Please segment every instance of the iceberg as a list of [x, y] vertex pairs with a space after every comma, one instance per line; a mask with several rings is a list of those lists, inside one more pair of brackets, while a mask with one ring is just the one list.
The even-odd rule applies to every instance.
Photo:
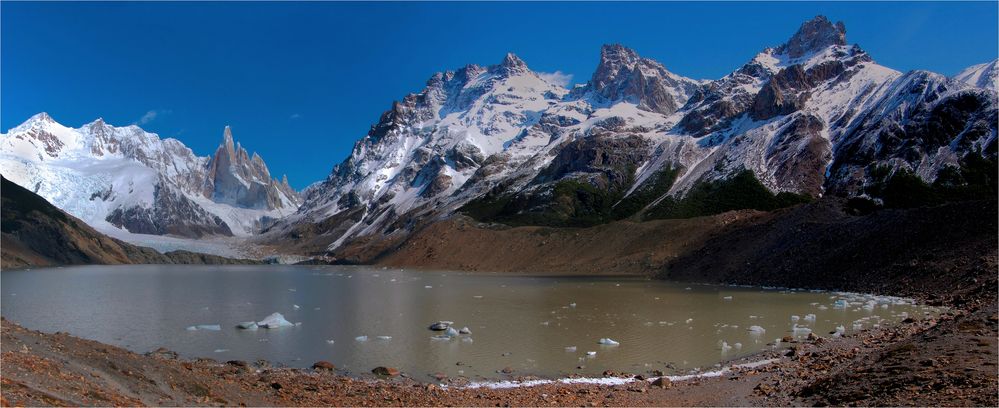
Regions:
[[221, 326], [217, 324], [213, 325], [202, 325], [190, 326], [186, 328], [186, 330], [191, 331], [205, 330], [212, 331], [221, 331]]
[[620, 343], [609, 338], [601, 338], [598, 342], [598, 344], [610, 346], [618, 346]]
[[258, 327], [257, 323], [252, 321], [247, 321], [249, 322], [242, 322], [237, 324], [236, 326], [238, 329], [249, 330], [256, 330]]
[[364, 335], [356, 337], [355, 336], [355, 341], [362, 342], [363, 342], [368, 340], [368, 336]]
[[257, 322], [257, 326], [261, 328], [269, 329], [273, 329], [277, 328], [294, 326], [294, 324], [285, 319], [283, 315], [276, 312], [266, 317], [262, 320]]
[[451, 337], [455, 337], [459, 335], [459, 332], [452, 327], [448, 327], [445, 333], [446, 336]]

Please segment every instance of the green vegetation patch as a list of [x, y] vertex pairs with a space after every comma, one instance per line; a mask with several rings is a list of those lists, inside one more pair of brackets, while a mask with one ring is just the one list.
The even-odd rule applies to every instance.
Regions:
[[775, 194], [760, 182], [751, 170], [743, 170], [731, 178], [700, 183], [694, 187], [681, 198], [667, 197], [644, 214], [644, 219], [660, 219], [687, 218], [717, 214], [732, 210], [751, 209], [768, 211], [808, 202], [813, 199], [808, 195], [785, 192]]

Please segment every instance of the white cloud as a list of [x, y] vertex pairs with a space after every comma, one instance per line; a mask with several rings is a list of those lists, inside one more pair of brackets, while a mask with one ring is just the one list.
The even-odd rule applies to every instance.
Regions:
[[171, 113], [171, 110], [157, 109], [155, 110], [149, 110], [144, 114], [136, 121], [132, 123], [135, 125], [143, 125], [148, 123], [156, 119], [157, 117]]
[[564, 87], [568, 85], [572, 81], [573, 75], [571, 74], [566, 74], [560, 71], [556, 71], [552, 73], [540, 72], [536, 73], [544, 80], [550, 83]]

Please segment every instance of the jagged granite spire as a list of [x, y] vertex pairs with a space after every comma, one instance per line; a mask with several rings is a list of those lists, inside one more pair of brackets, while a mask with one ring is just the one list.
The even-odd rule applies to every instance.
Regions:
[[671, 73], [661, 64], [653, 60], [640, 57], [636, 51], [618, 44], [608, 44], [601, 48], [599, 64], [588, 85], [591, 91], [610, 101], [628, 101], [636, 104], [642, 109], [667, 115], [676, 111], [685, 102], [698, 86], [696, 81]]
[[785, 53], [792, 58], [797, 58], [812, 52], [820, 50], [833, 45], [846, 45], [846, 29], [843, 22], [838, 22], [834, 24], [824, 16], [819, 15], [812, 19], [803, 23], [799, 29], [785, 44], [778, 48], [779, 53]]

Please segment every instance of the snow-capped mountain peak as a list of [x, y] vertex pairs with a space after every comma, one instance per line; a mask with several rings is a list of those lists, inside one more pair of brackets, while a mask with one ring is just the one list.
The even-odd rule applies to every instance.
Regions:
[[803, 23], [797, 32], [783, 45], [777, 48], [776, 52], [780, 54], [785, 54], [791, 58], [799, 58], [807, 54], [820, 51], [830, 46], [838, 45], [843, 46], [847, 45], [846, 40], [846, 29], [843, 22], [832, 23], [824, 16], [819, 15], [812, 19]]
[[586, 87], [573, 90], [578, 93], [591, 93], [610, 104], [625, 101], [635, 104], [641, 109], [666, 115], [671, 114], [679, 109], [696, 90], [701, 82], [674, 74], [657, 61], [640, 57], [636, 51], [618, 44], [608, 44], [601, 47], [599, 64]]
[[954, 76], [954, 79], [976, 87], [990, 89], [999, 92], [999, 58], [990, 62], [970, 66]]

